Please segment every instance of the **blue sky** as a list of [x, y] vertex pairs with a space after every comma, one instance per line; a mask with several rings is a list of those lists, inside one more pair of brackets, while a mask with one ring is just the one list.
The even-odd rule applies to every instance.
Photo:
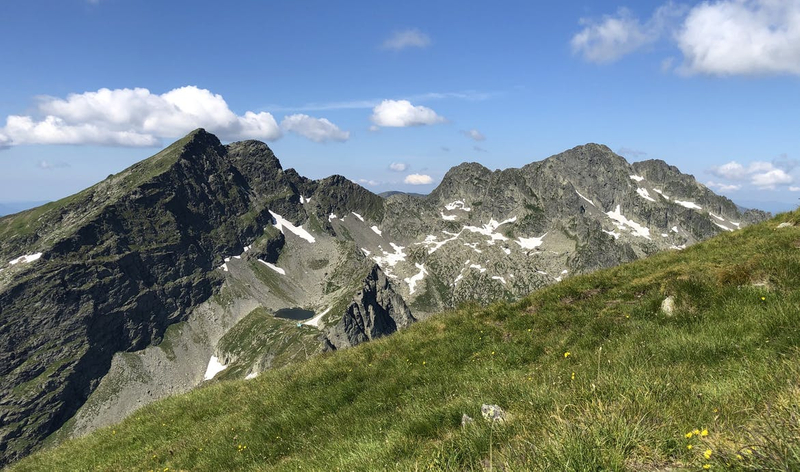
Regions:
[[800, 0], [730, 0], [705, 2], [611, 1], [537, 2], [409, 1], [397, 2], [263, 1], [209, 2], [106, 0], [32, 0], [5, 3], [0, 27], [0, 201], [56, 199], [74, 193], [150, 155], [199, 125], [218, 135], [225, 142], [252, 137], [268, 143], [284, 165], [314, 179], [340, 173], [376, 192], [393, 189], [429, 193], [449, 168], [463, 161], [477, 161], [491, 168], [518, 167], [587, 142], [603, 143], [630, 160], [661, 158], [735, 201], [776, 201], [794, 205], [800, 193]]

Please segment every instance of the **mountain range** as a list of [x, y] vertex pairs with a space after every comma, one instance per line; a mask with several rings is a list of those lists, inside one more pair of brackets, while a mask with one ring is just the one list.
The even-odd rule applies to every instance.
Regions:
[[735, 231], [768, 216], [754, 209], [746, 212], [661, 160], [630, 163], [603, 145], [587, 144], [517, 169], [491, 170], [475, 162], [451, 168], [431, 195], [376, 195], [340, 175], [314, 181], [283, 167], [266, 144], [251, 140], [226, 145], [201, 128], [145, 160], [73, 196], [0, 219], [0, 465], [10, 463], [39, 448], [117, 422], [145, 404], [213, 380], [256, 377], [264, 371], [378, 338], [461, 303], [514, 300], [564, 279], [666, 251], [677, 251], [722, 232]]

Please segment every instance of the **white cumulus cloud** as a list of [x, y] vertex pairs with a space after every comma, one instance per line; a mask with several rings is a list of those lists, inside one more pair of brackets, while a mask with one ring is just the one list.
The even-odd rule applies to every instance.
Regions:
[[466, 136], [467, 136], [475, 141], [483, 141], [487, 138], [478, 130], [476, 129], [473, 129], [469, 130], [464, 130], [460, 132]]
[[404, 178], [404, 183], [412, 185], [423, 185], [430, 184], [434, 181], [431, 176], [423, 174], [410, 174]]
[[751, 183], [756, 186], [763, 189], [773, 189], [778, 185], [784, 185], [793, 183], [794, 179], [781, 169], [774, 169], [766, 172], [754, 174], [751, 179]]
[[570, 44], [574, 53], [582, 55], [586, 61], [598, 63], [606, 63], [613, 62], [628, 54], [636, 51], [655, 42], [662, 37], [674, 20], [682, 15], [685, 8], [669, 2], [657, 9], [649, 20], [643, 22], [638, 18], [627, 8], [621, 8], [613, 15], [606, 15], [600, 20], [588, 18], [582, 18], [578, 21], [584, 28], [572, 37]]
[[735, 184], [728, 184], [711, 181], [708, 181], [706, 184], [708, 187], [713, 188], [719, 191], [724, 192], [736, 191], [741, 189], [741, 185]]
[[423, 106], [414, 106], [407, 100], [383, 100], [381, 103], [373, 108], [373, 113], [370, 119], [376, 125], [382, 127], [405, 127], [436, 124], [446, 121], [443, 117], [439, 116], [434, 110]]
[[281, 128], [286, 131], [298, 134], [316, 142], [336, 141], [343, 142], [349, 139], [351, 133], [343, 131], [330, 121], [324, 118], [317, 118], [302, 114], [294, 114], [284, 118], [281, 123]]
[[394, 172], [403, 172], [407, 170], [408, 168], [408, 164], [401, 162], [394, 162], [389, 165], [389, 170], [390, 170]]
[[690, 73], [700, 73], [713, 75], [800, 74], [800, 0], [726, 0], [709, 3], [705, 2], [691, 9], [677, 36], [677, 42], [684, 56], [683, 71]]
[[692, 7], [668, 2], [659, 7], [649, 19], [644, 21], [625, 8], [620, 8], [614, 15], [606, 15], [599, 19], [583, 18], [578, 21], [584, 28], [572, 37], [570, 43], [573, 53], [581, 55], [587, 61], [598, 63], [611, 63], [626, 55], [645, 48], [663, 39], [669, 40], [680, 49], [683, 59], [676, 69], [672, 56], [662, 60], [662, 71], [674, 70], [683, 74], [703, 74], [720, 76], [785, 74], [800, 75], [800, 0], [717, 0], [702, 2]]
[[240, 116], [231, 111], [222, 96], [194, 86], [186, 86], [161, 94], [153, 94], [146, 88], [122, 89], [101, 89], [95, 92], [68, 95], [66, 99], [51, 97], [41, 97], [37, 107], [38, 117], [32, 116], [11, 115], [7, 117], [5, 126], [0, 129], [0, 146], [5, 135], [6, 145], [35, 144], [88, 144], [130, 146], [158, 146], [161, 138], [173, 138], [181, 136], [201, 126], [225, 139], [255, 139], [274, 140], [280, 138], [282, 133], [271, 113], [248, 111]]
[[[794, 182], [794, 178], [787, 171], [770, 162], [762, 161], [754, 161], [745, 166], [735, 161], [732, 161], [725, 164], [709, 169], [709, 172], [714, 175], [729, 180], [742, 182], [747, 181], [752, 185], [761, 189], [773, 189], [777, 186], [790, 184]], [[785, 164], [790, 160], [786, 159], [780, 159], [775, 161], [790, 170]], [[728, 184], [718, 183], [717, 186], [723, 186]], [[709, 186], [712, 186], [713, 182], [709, 182]]]
[[746, 167], [735, 161], [731, 161], [720, 166], [714, 167], [709, 170], [713, 175], [731, 180], [744, 180], [753, 175], [758, 173], [762, 173], [770, 171], [774, 169], [773, 163], [762, 161], [754, 161], [747, 165]]
[[800, 187], [796, 186], [789, 186], [788, 189], [789, 191], [794, 192], [800, 192]]
[[429, 36], [415, 28], [412, 28], [395, 32], [387, 39], [382, 43], [382, 48], [393, 50], [400, 50], [413, 47], [420, 48], [424, 48], [430, 45], [431, 43]]

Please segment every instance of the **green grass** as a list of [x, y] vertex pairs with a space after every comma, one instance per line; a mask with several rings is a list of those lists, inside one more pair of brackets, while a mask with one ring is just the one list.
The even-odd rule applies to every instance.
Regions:
[[[470, 305], [434, 317], [387, 338], [262, 374], [256, 380], [221, 382], [147, 406], [122, 423], [25, 459], [11, 470], [511, 470], [704, 470], [798, 470], [800, 466], [800, 350], [800, 227], [774, 229], [780, 221], [800, 221], [798, 212], [691, 247], [586, 276], [574, 277], [516, 302], [482, 307]], [[506, 422], [489, 425], [480, 416], [482, 403], [499, 404], [508, 414]], [[670, 317], [660, 312], [661, 301], [668, 295], [675, 297], [675, 311]], [[474, 423], [461, 427], [461, 414], [476, 418]]]
[[319, 330], [306, 326], [297, 326], [297, 322], [273, 317], [272, 313], [264, 308], [257, 308], [240, 321], [219, 340], [218, 349], [221, 353], [232, 356], [235, 360], [221, 373], [214, 379], [242, 378], [253, 365], [259, 365], [261, 369], [282, 367], [306, 359], [319, 351]]

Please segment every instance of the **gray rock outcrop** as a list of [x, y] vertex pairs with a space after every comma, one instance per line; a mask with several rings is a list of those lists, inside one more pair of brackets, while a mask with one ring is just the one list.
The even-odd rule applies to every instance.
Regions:
[[394, 289], [388, 278], [376, 263], [364, 280], [362, 290], [357, 293], [353, 301], [347, 308], [341, 321], [336, 325], [328, 330], [323, 339], [325, 350], [335, 350], [350, 347], [374, 339], [391, 334], [399, 329], [405, 328], [416, 320], [403, 299]]

